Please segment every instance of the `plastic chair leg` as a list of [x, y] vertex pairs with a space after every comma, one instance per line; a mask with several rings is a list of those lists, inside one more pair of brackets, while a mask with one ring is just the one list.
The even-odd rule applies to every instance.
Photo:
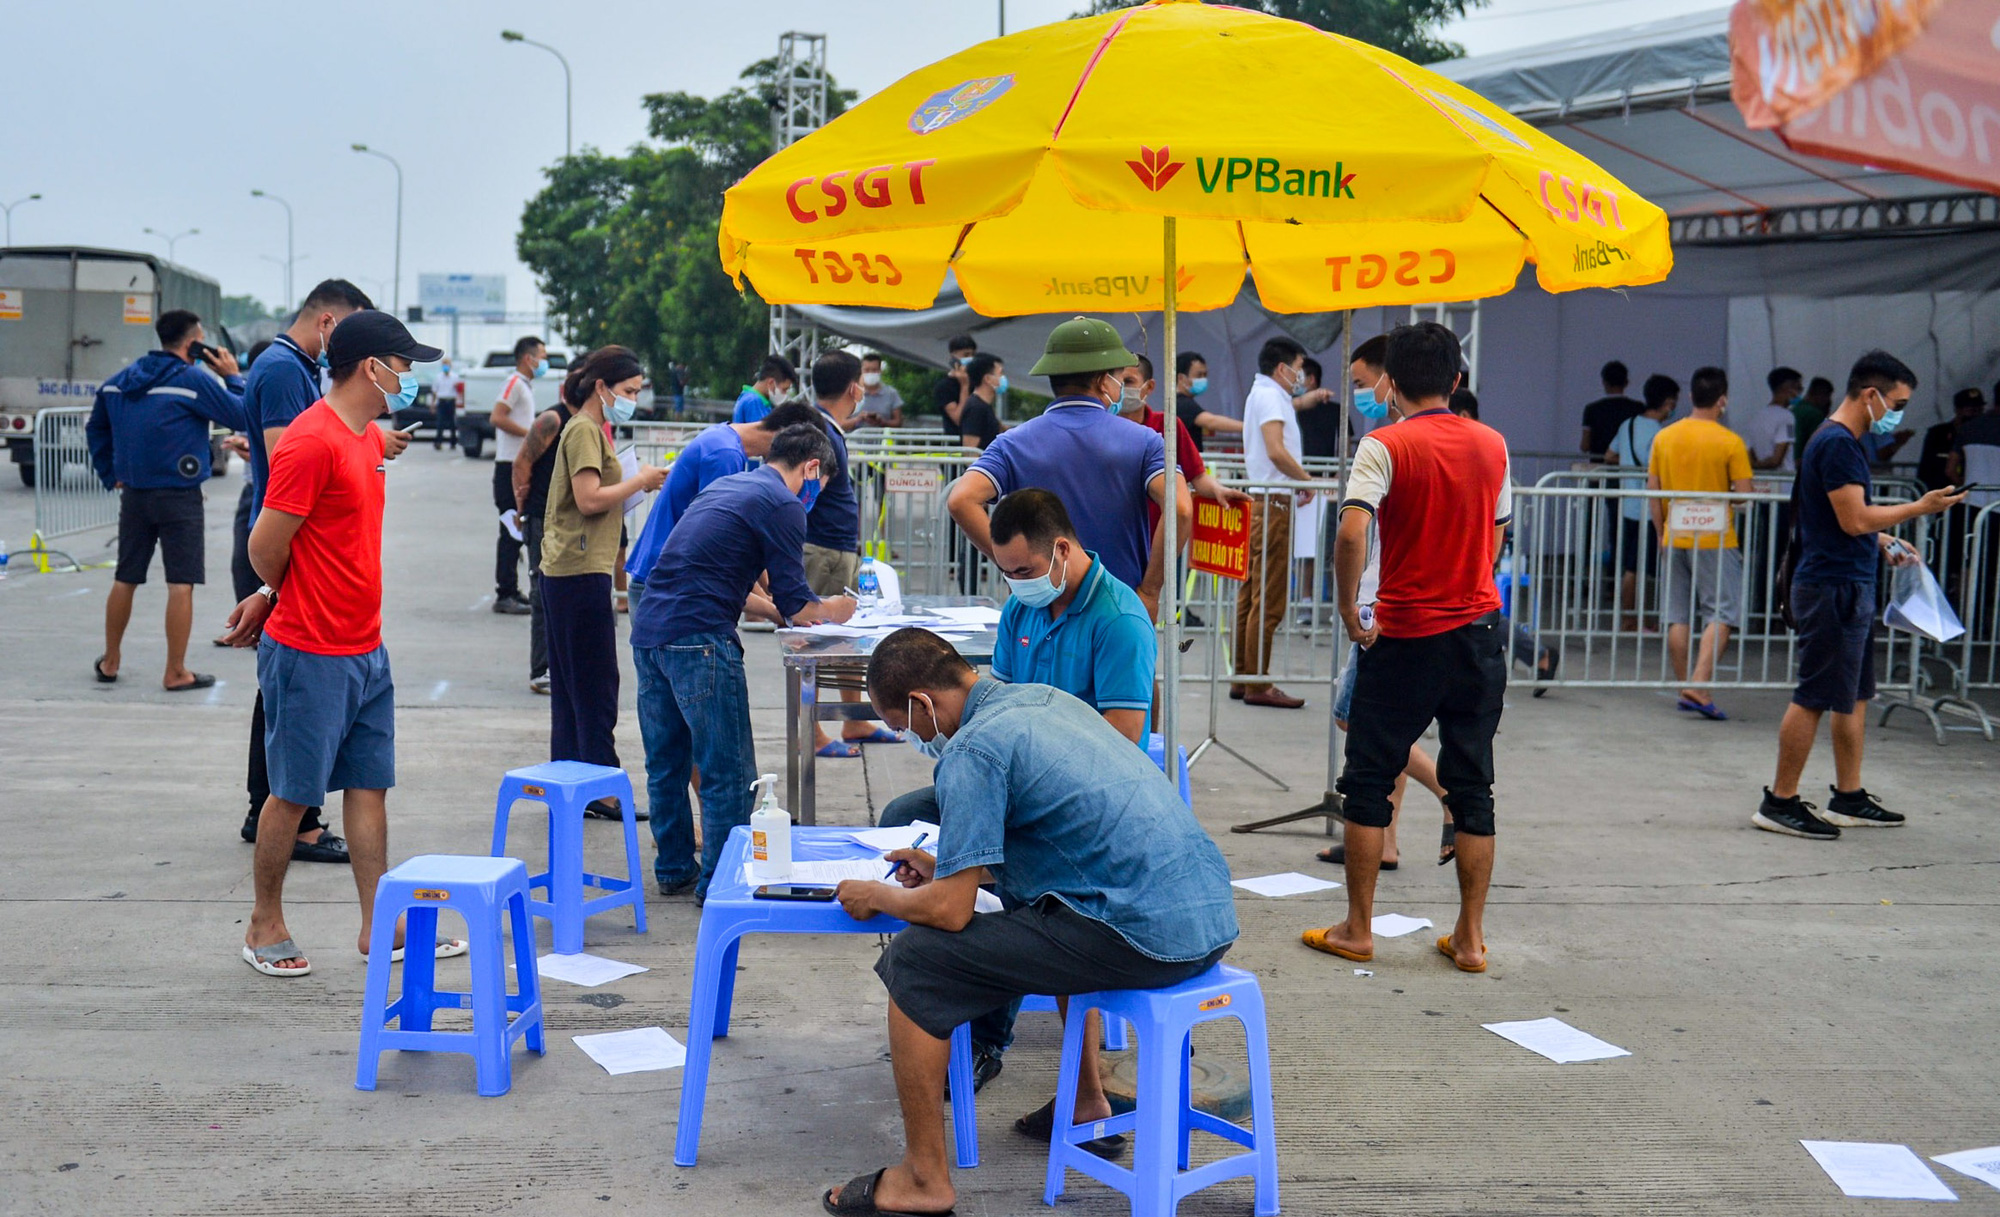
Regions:
[[505, 857], [511, 809], [517, 795], [508, 783], [504, 783], [496, 799], [496, 804], [491, 852], [490, 857]]
[[1128, 1051], [1130, 1044], [1129, 1035], [1131, 1026], [1124, 1018], [1113, 1015], [1105, 1015], [1103, 1027], [1103, 1048], [1107, 1051], [1117, 1052]]
[[[409, 907], [405, 915], [405, 957], [402, 966], [402, 1003], [404, 1014], [398, 1025], [401, 1030], [426, 1031], [432, 1030], [432, 1017], [439, 1005], [435, 984], [435, 946], [437, 915], [435, 907], [418, 905]], [[396, 917], [392, 915], [388, 920], [391, 936], [391, 950]], [[373, 962], [371, 943], [371, 968]]]
[[975, 1086], [969, 1024], [961, 1024], [951, 1035], [948, 1071], [957, 1165], [961, 1169], [971, 1169], [979, 1166], [976, 1114], [974, 1095]]
[[1262, 1006], [1260, 1002], [1251, 1009], [1240, 1010], [1238, 1017], [1245, 1030], [1245, 1041], [1252, 1102], [1252, 1128], [1255, 1141], [1254, 1204], [1257, 1217], [1275, 1217], [1280, 1212], [1278, 1167], [1267, 1034]]
[[501, 938], [498, 908], [491, 908], [469, 917], [470, 952], [475, 1055], [479, 1095], [493, 1098], [509, 1091], [511, 1080], [504, 958], [498, 948]]
[[1057, 1093], [1054, 1102], [1050, 1154], [1045, 1177], [1044, 1203], [1053, 1206], [1063, 1193], [1067, 1170], [1068, 1134], [1073, 1118], [1079, 1079], [1083, 1041], [1087, 1021], [1084, 1009], [1072, 998], [1065, 1024]]
[[727, 1038], [733, 1002], [733, 994], [737, 971], [741, 937], [730, 942], [725, 952], [718, 982], [715, 1006], [716, 1011], [713, 1034], [713, 1038]]
[[1174, 1028], [1163, 1034], [1142, 1037], [1140, 1045], [1134, 1156], [1130, 1196], [1133, 1217], [1170, 1217], [1174, 1212], [1175, 1163], [1179, 1156], [1175, 1147], [1182, 1118], [1175, 1110], [1187, 1066], [1185, 1053], [1186, 1033], [1173, 1034]]
[[[1177, 1121], [1178, 1169], [1184, 1171], [1189, 1168], [1191, 1143], [1191, 1068], [1183, 1067], [1180, 1071], [1180, 1084], [1178, 1088]], [[1183, 1039], [1182, 1056], [1184, 1061], [1191, 1056], [1191, 1033]]]
[[380, 1054], [380, 1034], [387, 1016], [390, 965], [389, 957], [393, 944], [394, 913], [384, 910], [378, 902], [371, 931], [371, 947], [365, 982], [363, 1013], [355, 1083], [357, 1089], [371, 1091], [376, 1089]]
[[581, 809], [550, 807], [552, 845], [549, 860], [548, 892], [553, 932], [553, 948], [556, 953], [571, 954], [581, 952], [584, 944], [583, 889], [582, 879], [583, 861]]
[[529, 1050], [545, 1055], [545, 1033], [535, 947], [533, 920], [528, 911], [525, 891], [516, 891], [505, 898], [506, 915], [511, 925], [513, 950], [522, 1017], [533, 1018], [523, 1037]]
[[645, 873], [642, 866], [633, 794], [628, 787], [622, 798], [626, 861], [626, 876], [630, 885], [635, 933], [648, 933], [645, 887]]
[[674, 1161], [681, 1168], [696, 1165], [707, 1083], [721, 997], [719, 991], [724, 981], [733, 984], [736, 939], [733, 929], [722, 929], [714, 917], [704, 917], [698, 933], [691, 989], [689, 1026], [676, 1131]]

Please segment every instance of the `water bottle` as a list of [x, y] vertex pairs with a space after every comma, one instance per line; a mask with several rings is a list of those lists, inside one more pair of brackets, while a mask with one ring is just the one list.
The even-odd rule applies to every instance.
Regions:
[[867, 558], [862, 561], [857, 581], [858, 601], [858, 610], [862, 613], [872, 612], [879, 606], [881, 586], [873, 558]]
[[0, 581], [7, 579], [9, 559], [9, 552], [5, 540], [0, 538]]

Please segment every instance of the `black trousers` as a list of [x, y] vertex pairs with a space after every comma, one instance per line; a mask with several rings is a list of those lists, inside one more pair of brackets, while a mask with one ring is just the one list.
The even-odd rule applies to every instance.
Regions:
[[[266, 722], [263, 696], [260, 688], [254, 704], [249, 748], [246, 787], [249, 800], [248, 819], [254, 821], [270, 795], [265, 749]], [[303, 834], [326, 826], [321, 817], [321, 807], [309, 807], [302, 817], [298, 831]]]
[[[514, 539], [503, 524], [496, 524], [497, 534], [495, 580], [495, 599], [522, 598], [518, 571], [524, 543]], [[493, 499], [496, 512], [503, 513], [516, 508], [512, 482], [512, 461], [495, 461], [493, 477]]]
[[620, 683], [615, 612], [611, 601], [612, 575], [547, 576], [541, 578], [551, 694], [551, 760], [572, 760], [613, 767], [619, 766], [614, 740]]
[[543, 602], [541, 563], [543, 523], [539, 516], [521, 520], [530, 575], [529, 605], [531, 609], [530, 680], [546, 677], [549, 667], [546, 634], [546, 614]]
[[435, 410], [433, 445], [435, 450], [440, 449], [448, 442], [455, 446], [459, 443], [456, 422], [457, 404], [455, 400], [444, 400], [436, 403]]
[[1507, 621], [1496, 611], [1451, 631], [1418, 638], [1381, 637], [1358, 658], [1343, 771], [1335, 786], [1344, 798], [1344, 818], [1361, 826], [1386, 827], [1391, 823], [1394, 782], [1408, 764], [1410, 748], [1434, 719], [1439, 725], [1438, 780], [1447, 792], [1446, 801], [1458, 831], [1477, 836], [1493, 835], [1493, 739], [1501, 716], [1508, 669]]
[[231, 571], [234, 594], [239, 603], [261, 587], [261, 582], [250, 561], [248, 548], [254, 487], [246, 480], [239, 497], [234, 520]]

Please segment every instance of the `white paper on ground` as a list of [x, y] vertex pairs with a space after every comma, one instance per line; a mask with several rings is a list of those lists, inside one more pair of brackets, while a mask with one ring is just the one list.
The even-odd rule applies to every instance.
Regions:
[[1001, 609], [982, 606], [939, 606], [928, 610], [936, 615], [953, 621], [975, 626], [996, 626], [1000, 621]]
[[1556, 1018], [1550, 1017], [1545, 1019], [1484, 1024], [1485, 1029], [1558, 1063], [1573, 1063], [1631, 1055], [1628, 1051], [1579, 1030]]
[[675, 1068], [685, 1064], [686, 1048], [662, 1028], [655, 1026], [619, 1032], [572, 1036], [573, 1042], [611, 1075]]
[[1433, 922], [1426, 918], [1414, 918], [1399, 914], [1387, 913], [1374, 916], [1371, 922], [1372, 932], [1376, 935], [1387, 937], [1400, 937], [1421, 928], [1433, 927]]
[[1231, 881], [1233, 886], [1267, 897], [1282, 897], [1340, 888], [1341, 884], [1295, 872], [1287, 872]]
[[864, 846], [886, 853], [891, 850], [909, 848], [917, 837], [925, 834], [925, 847], [934, 853], [940, 828], [937, 824], [918, 820], [907, 826], [879, 828], [860, 830], [848, 834], [850, 839]]
[[785, 883], [794, 885], [833, 887], [846, 880], [882, 881], [886, 878], [888, 864], [879, 859], [838, 859], [834, 860], [793, 860], [789, 876], [781, 880], [766, 881], [755, 877], [749, 863], [744, 864], [744, 882], [753, 889], [767, 882]]
[[1931, 1160], [2000, 1189], [2000, 1146], [1991, 1146], [1985, 1148], [1968, 1150], [1933, 1156]]
[[539, 958], [536, 970], [540, 976], [588, 987], [592, 987], [649, 970], [645, 967], [583, 953], [568, 954], [550, 953]]
[[1955, 1201], [1959, 1198], [1911, 1150], [1903, 1144], [1802, 1140], [1801, 1144], [1848, 1197]]

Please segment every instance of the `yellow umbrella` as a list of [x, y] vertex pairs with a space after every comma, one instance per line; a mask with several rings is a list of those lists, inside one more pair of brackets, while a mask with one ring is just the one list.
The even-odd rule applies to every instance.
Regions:
[[[1585, 158], [1450, 81], [1382, 50], [1296, 22], [1193, 0], [1151, 0], [1138, 8], [1047, 25], [986, 42], [912, 73], [767, 160], [726, 192], [718, 243], [724, 269], [772, 303], [922, 308], [931, 304], [950, 269], [973, 309], [985, 315], [1162, 310], [1165, 368], [1174, 366], [1177, 309], [1220, 309], [1233, 301], [1248, 270], [1264, 306], [1285, 313], [1469, 300], [1509, 291], [1528, 260], [1547, 291], [1646, 284], [1672, 269], [1665, 214]], [[1166, 687], [1176, 689], [1178, 627], [1167, 580]], [[1173, 756], [1176, 698], [1163, 698], [1162, 730]], [[1175, 512], [1167, 512], [1166, 543], [1174, 551]]]

